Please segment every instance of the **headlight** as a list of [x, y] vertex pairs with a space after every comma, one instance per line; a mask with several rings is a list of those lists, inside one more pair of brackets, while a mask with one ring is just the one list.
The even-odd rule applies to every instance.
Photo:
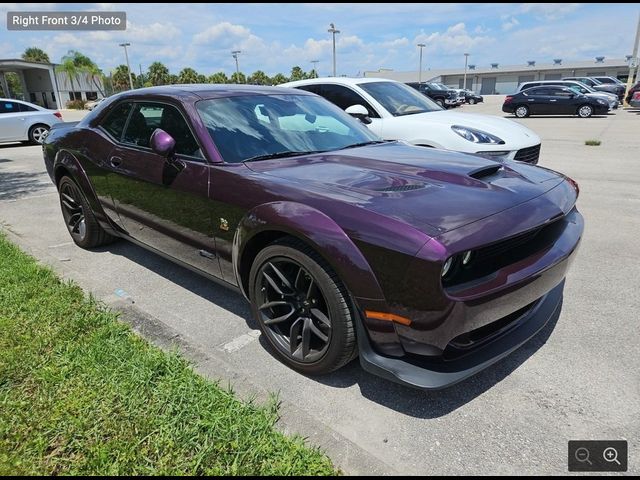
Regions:
[[497, 136], [478, 130], [462, 126], [454, 125], [450, 128], [456, 133], [467, 140], [474, 143], [489, 144], [504, 144], [505, 142]]
[[441, 277], [445, 277], [451, 268], [453, 261], [453, 257], [449, 257], [445, 262], [443, 266]]

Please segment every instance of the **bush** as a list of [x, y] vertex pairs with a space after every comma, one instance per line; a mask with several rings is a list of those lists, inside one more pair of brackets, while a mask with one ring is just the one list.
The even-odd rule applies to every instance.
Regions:
[[66, 106], [67, 109], [73, 109], [82, 110], [84, 109], [87, 102], [86, 100], [70, 100], [72, 101], [67, 101]]

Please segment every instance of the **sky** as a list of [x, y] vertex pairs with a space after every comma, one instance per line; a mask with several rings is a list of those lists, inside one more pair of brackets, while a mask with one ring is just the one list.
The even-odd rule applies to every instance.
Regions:
[[[352, 76], [362, 75], [364, 71], [385, 68], [401, 71], [419, 70], [419, 43], [426, 43], [423, 53], [423, 69], [464, 68], [464, 52], [470, 53], [469, 62], [479, 67], [491, 64], [525, 64], [528, 59], [547, 64], [555, 58], [566, 60], [588, 60], [600, 55], [609, 58], [622, 58], [632, 52], [640, 4], [586, 4], [572, 3], [556, 4], [508, 3], [464, 4], [460, 3], [438, 4], [413, 3], [361, 4], [300, 3], [296, 4], [176, 4], [94, 3], [72, 4], [38, 3], [2, 3], [0, 7], [0, 58], [19, 58], [27, 47], [36, 46], [46, 51], [53, 62], [58, 62], [68, 50], [75, 49], [91, 57], [105, 73], [125, 62], [123, 49], [117, 44], [130, 41], [129, 53], [132, 70], [137, 73], [141, 64], [143, 72], [153, 61], [161, 61], [174, 73], [187, 66], [207, 75], [222, 70], [229, 75], [236, 70], [231, 50], [240, 50], [239, 63], [241, 72], [251, 73], [259, 69], [270, 75], [289, 72], [295, 64], [307, 71], [313, 68], [311, 60], [319, 60], [318, 71], [321, 76], [330, 75], [332, 66], [332, 39], [327, 30], [331, 22], [342, 32], [336, 35], [337, 73]], [[127, 30], [83, 32], [63, 31], [15, 32], [6, 29], [6, 11], [67, 11], [127, 11]]]

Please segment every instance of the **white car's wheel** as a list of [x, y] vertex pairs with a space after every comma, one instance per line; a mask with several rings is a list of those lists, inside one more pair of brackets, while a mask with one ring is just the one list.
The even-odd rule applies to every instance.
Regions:
[[50, 129], [47, 125], [42, 124], [38, 124], [31, 127], [29, 131], [29, 141], [33, 144], [42, 144], [48, 134]]

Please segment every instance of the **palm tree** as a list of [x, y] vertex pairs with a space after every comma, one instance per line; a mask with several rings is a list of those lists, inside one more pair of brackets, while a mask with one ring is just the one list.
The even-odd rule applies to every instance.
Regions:
[[198, 73], [193, 69], [189, 67], [182, 69], [178, 75], [178, 82], [182, 84], [186, 84], [197, 83], [198, 79]]
[[[129, 79], [129, 71], [127, 65], [120, 65], [112, 72], [112, 82], [113, 88], [117, 91], [121, 91], [126, 90], [130, 88]], [[135, 83], [135, 74], [132, 73], [132, 78]]]
[[51, 63], [48, 54], [41, 49], [37, 47], [28, 47], [22, 55], [22, 59], [26, 61], [36, 62], [41, 63]]
[[229, 83], [229, 80], [227, 76], [224, 72], [217, 72], [208, 77], [208, 83], [224, 84]]
[[54, 68], [58, 72], [65, 73], [69, 79], [71, 84], [71, 91], [75, 91], [75, 87], [74, 80], [78, 80], [78, 76], [80, 72], [79, 68], [76, 65], [71, 57], [67, 56], [62, 58], [62, 63]]
[[251, 75], [248, 80], [249, 85], [250, 84], [261, 85], [268, 85], [270, 84], [270, 80], [268, 76], [262, 71], [258, 70]]
[[245, 84], [246, 82], [246, 77], [244, 73], [240, 72], [241, 73], [234, 72], [231, 77], [231, 83], [241, 84]]
[[306, 78], [306, 75], [304, 71], [298, 66], [294, 66], [291, 71], [290, 81], [291, 80], [292, 81], [301, 80]]
[[287, 77], [280, 73], [277, 74], [271, 78], [272, 85], [276, 85], [288, 82], [289, 80]]
[[86, 71], [91, 82], [95, 85], [99, 92], [102, 97], [106, 96], [100, 86], [99, 82], [96, 81], [96, 79], [103, 79], [104, 76], [102, 71], [98, 67], [97, 65], [92, 62], [91, 66], [86, 67]]
[[156, 61], [151, 64], [148, 69], [148, 80], [153, 86], [163, 85], [167, 84], [169, 80], [169, 70], [163, 63]]

